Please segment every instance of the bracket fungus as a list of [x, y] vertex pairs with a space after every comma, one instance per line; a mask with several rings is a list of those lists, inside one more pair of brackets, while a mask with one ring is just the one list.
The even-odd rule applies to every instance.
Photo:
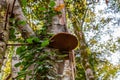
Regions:
[[50, 40], [50, 42], [48, 46], [52, 48], [57, 49], [61, 51], [70, 51], [76, 48], [78, 44], [78, 42], [77, 38], [73, 35], [69, 33], [65, 32], [60, 32], [62, 33], [59, 33], [53, 36]]

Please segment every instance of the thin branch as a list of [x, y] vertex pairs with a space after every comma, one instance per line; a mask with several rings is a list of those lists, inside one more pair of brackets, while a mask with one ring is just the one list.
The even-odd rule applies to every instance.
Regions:
[[9, 80], [11, 78], [12, 74], [9, 74], [5, 80]]
[[9, 13], [10, 4], [8, 4], [6, 14], [5, 19], [5, 23], [4, 30], [6, 30], [7, 25], [8, 21], [8, 17]]
[[10, 13], [11, 13], [10, 16], [11, 18], [13, 16], [13, 12], [16, 0], [14, 0], [12, 7], [12, 9]]
[[85, 18], [87, 13], [88, 7], [85, 11], [85, 13], [83, 17], [82, 22], [80, 28], [81, 26], [81, 31], [85, 20]]
[[25, 43], [19, 43], [17, 44], [7, 44], [7, 46], [30, 46], [35, 44]]

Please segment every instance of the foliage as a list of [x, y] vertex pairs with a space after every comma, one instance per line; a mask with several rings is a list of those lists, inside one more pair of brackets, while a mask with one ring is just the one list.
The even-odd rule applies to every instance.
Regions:
[[[39, 1], [40, 2], [33, 2], [33, 4], [31, 4], [32, 0], [30, 3], [24, 4], [26, 2], [22, 1], [23, 7], [24, 10], [26, 15], [28, 14], [31, 14], [27, 16], [32, 16], [31, 25], [37, 24], [39, 26], [40, 24], [40, 27], [38, 28], [34, 28], [38, 26], [32, 26], [37, 35], [37, 37], [31, 37], [25, 40], [22, 40], [22, 42], [25, 42], [33, 45], [29, 46], [22, 46], [16, 49], [18, 50], [16, 51], [17, 55], [19, 55], [21, 61], [14, 66], [17, 67], [21, 67], [21, 71], [18, 73], [17, 80], [20, 80], [22, 78], [26, 78], [27, 76], [31, 76], [31, 80], [45, 80], [50, 79], [54, 80], [56, 79], [58, 75], [57, 76], [55, 69], [54, 71], [54, 67], [55, 63], [53, 59], [56, 54], [55, 54], [53, 50], [52, 52], [48, 50], [46, 52], [46, 47], [49, 43], [49, 39], [51, 36], [52, 35], [47, 33], [47, 28], [50, 24], [51, 26], [52, 17], [56, 15], [60, 14], [60, 11], [63, 7], [63, 5], [59, 6], [55, 8], [54, 9], [55, 3], [53, 0], [51, 0], [48, 3], [47, 0], [46, 1], [46, 2]], [[30, 9], [27, 14], [26, 12], [27, 12], [26, 6], [29, 8], [31, 8], [31, 12], [29, 13]], [[34, 69], [33, 71], [28, 69], [28, 68], [32, 66], [34, 66]], [[17, 24], [24, 25], [24, 21], [21, 21]], [[13, 33], [16, 31], [12, 30], [11, 31], [11, 35], [15, 34]], [[41, 23], [37, 21], [41, 20], [42, 22], [42, 26]], [[30, 13], [34, 12], [34, 14], [32, 14]], [[39, 4], [43, 4], [44, 5], [39, 5]], [[40, 12], [40, 15], [36, 15], [39, 14]], [[13, 38], [15, 36], [12, 36], [12, 37]], [[29, 6], [27, 6], [28, 4]], [[47, 21], [47, 25], [46, 23]], [[34, 71], [34, 74], [33, 72]]]
[[[47, 76], [53, 77], [55, 74], [56, 73], [52, 71], [55, 71], [53, 70], [53, 66], [51, 65], [54, 65], [52, 59], [51, 61], [51, 56], [55, 54], [51, 52], [45, 52], [44, 47], [46, 45], [46, 43], [47, 42], [42, 42], [42, 44], [45, 44], [45, 45], [42, 46], [39, 44], [31, 46], [26, 47], [24, 46], [18, 48], [17, 50], [17, 54], [20, 56], [21, 62], [17, 63], [15, 66], [17, 67], [22, 66], [22, 68], [20, 72], [18, 74], [20, 75], [16, 78], [19, 80], [21, 77], [25, 77], [25, 75], [30, 75], [32, 76], [32, 80], [35, 80], [42, 79], [42, 80], [50, 78]], [[32, 71], [26, 70], [32, 65], [34, 65], [35, 69], [34, 67], [34, 74], [32, 74]]]
[[[8, 48], [6, 52], [10, 54], [7, 55], [7, 59], [5, 61], [6, 64], [5, 65], [3, 70], [2, 70], [4, 74], [5, 75], [2, 75], [0, 79], [2, 80], [6, 80], [10, 75], [11, 77], [11, 66], [12, 56], [14, 52], [14, 47], [10, 47], [9, 50]], [[11, 80], [11, 79], [12, 78], [8, 79]]]
[[[85, 6], [83, 3], [85, 2], [81, 0], [70, 1], [72, 0], [66, 0], [67, 8], [68, 15], [71, 21], [70, 22], [70, 27], [74, 27], [71, 29], [73, 29], [77, 26], [78, 28], [74, 31], [81, 30], [84, 32], [86, 41], [91, 50], [90, 54], [89, 55], [89, 61], [91, 64], [95, 74], [96, 79], [105, 80], [113, 78], [109, 76], [114, 76], [114, 75], [119, 69], [118, 65], [116, 69], [114, 69], [114, 72], [115, 73], [111, 73], [112, 71], [108, 72], [110, 73], [109, 75], [106, 74], [109, 74], [101, 71], [108, 70], [108, 68], [102, 68], [101, 70], [97, 69], [95, 69], [99, 67], [100, 66], [107, 66], [111, 65], [113, 66], [110, 69], [114, 67], [116, 67], [115, 65], [108, 63], [108, 62], [107, 58], [105, 58], [105, 56], [109, 56], [111, 55], [110, 52], [114, 53], [118, 50], [117, 43], [112, 38], [113, 35], [111, 35], [114, 28], [109, 28], [111, 27], [110, 26], [107, 24], [112, 23], [113, 18], [107, 17], [103, 17], [101, 16], [107, 12], [110, 13], [111, 8], [114, 12], [114, 10], [110, 4], [110, 2], [108, 7], [108, 8], [105, 9], [105, 11], [101, 10], [99, 10], [99, 6], [97, 9], [96, 6], [100, 4], [95, 2], [89, 1], [86, 2], [87, 5]], [[102, 43], [101, 40], [104, 40], [105, 36], [106, 35], [110, 35], [110, 39], [107, 40]], [[77, 66], [80, 65], [81, 65], [81, 62], [79, 61], [75, 61], [77, 62]], [[81, 71], [81, 67], [81, 66], [79, 66], [80, 67], [79, 69], [78, 67], [77, 69], [78, 72]], [[109, 27], [107, 30], [108, 31], [103, 31], [108, 27], [105, 25], [108, 25]], [[101, 60], [105, 63], [107, 63], [108, 64], [102, 64]], [[79, 79], [82, 79], [82, 76], [79, 75]], [[73, 25], [73, 22], [74, 24], [76, 20], [77, 24]], [[103, 76], [103, 78], [102, 79], [99, 77]], [[97, 10], [99, 11], [97, 14], [96, 11]], [[78, 79], [78, 75], [77, 73], [77, 77]], [[78, 58], [81, 58], [81, 54], [80, 57]], [[104, 0], [102, 1], [105, 2]], [[84, 77], [84, 72], [83, 75]], [[113, 1], [109, 1], [111, 2]], [[81, 6], [82, 4], [82, 8]], [[104, 36], [102, 36], [103, 34]], [[92, 3], [94, 4], [91, 4]], [[100, 13], [100, 16], [99, 14]], [[73, 18], [70, 18], [71, 17]], [[99, 74], [101, 75], [98, 75]]]
[[[70, 22], [67, 23], [68, 26], [71, 32], [74, 33], [73, 30], [74, 29], [77, 31], [83, 31], [85, 35], [86, 43], [87, 41], [87, 46], [89, 46], [90, 47], [85, 50], [89, 53], [88, 54], [89, 61], [95, 74], [96, 79], [105, 80], [111, 79], [112, 76], [113, 78], [119, 69], [119, 65], [114, 65], [107, 60], [106, 56], [108, 57], [112, 54], [109, 52], [115, 53], [118, 49], [119, 51], [119, 42], [120, 42], [119, 38], [117, 42], [115, 42], [111, 35], [112, 31], [108, 30], [107, 32], [103, 30], [106, 29], [106, 25], [111, 22], [114, 19], [110, 17], [106, 18], [101, 16], [105, 13], [101, 10], [98, 11], [102, 15], [97, 15], [99, 14], [95, 12], [95, 6], [99, 3], [94, 2], [94, 0], [90, 1], [86, 0], [65, 0], [65, 5], [62, 4], [56, 7], [55, 8], [55, 4], [54, 0], [20, 0], [25, 16], [26, 14], [27, 19], [27, 24], [28, 22], [37, 35], [36, 37], [31, 37], [25, 40], [21, 37], [21, 35], [19, 31], [17, 31], [16, 24], [25, 25], [26, 23], [25, 21], [19, 21], [17, 24], [14, 19], [10, 19], [11, 23], [13, 23], [13, 24], [10, 30], [10, 40], [18, 42], [25, 43], [33, 44], [34, 45], [26, 46], [22, 46], [18, 48], [16, 52], [20, 57], [21, 62], [18, 63], [14, 66], [22, 68], [21, 69], [21, 70], [18, 74], [17, 80], [21, 80], [19, 79], [24, 78], [27, 76], [32, 76], [32, 80], [38, 80], [38, 78], [42, 80], [48, 79], [48, 78], [53, 80], [57, 78], [58, 76], [53, 68], [54, 66], [54, 59], [52, 58], [57, 57], [56, 52], [47, 50], [46, 52], [46, 47], [49, 43], [49, 38], [53, 35], [47, 33], [47, 27], [51, 25], [52, 17], [58, 14], [61, 14], [60, 10], [64, 7], [66, 7], [67, 18]], [[85, 71], [83, 67], [82, 63], [80, 59], [82, 58], [80, 54], [80, 50], [76, 50], [76, 63], [77, 61], [76, 68], [77, 69], [76, 76], [76, 80], [85, 80]], [[108, 7], [105, 12], [106, 13], [115, 8], [116, 9], [112, 12], [118, 12], [120, 8], [119, 9], [120, 5], [115, 2], [118, 0], [110, 0], [111, 5], [108, 5]], [[109, 34], [110, 38], [102, 43], [103, 42], [99, 42], [106, 36], [101, 36], [104, 34]], [[35, 72], [33, 74], [32, 70], [28, 70], [28, 68], [32, 65], [34, 65], [34, 70]], [[75, 27], [72, 22], [74, 22], [77, 21], [77, 25], [79, 25], [76, 30]], [[7, 67], [9, 64], [10, 60], [8, 60]], [[72, 18], [69, 17], [72, 16]], [[8, 69], [10, 68], [9, 66]]]
[[[76, 76], [75, 80], [86, 80], [85, 75], [85, 70], [83, 69], [83, 65], [80, 63], [78, 62], [81, 62], [80, 56], [79, 58], [77, 55], [76, 60], [77, 64], [76, 67], [77, 73], [76, 71]], [[79, 54], [78, 53], [78, 55], [79, 55]]]

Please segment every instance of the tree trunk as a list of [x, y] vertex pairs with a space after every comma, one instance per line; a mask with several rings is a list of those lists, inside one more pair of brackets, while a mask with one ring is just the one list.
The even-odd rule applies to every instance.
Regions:
[[82, 31], [78, 32], [76, 30], [76, 35], [77, 35], [80, 42], [79, 49], [80, 47], [81, 58], [82, 64], [85, 70], [86, 79], [89, 80], [95, 80], [94, 74], [93, 73], [93, 69], [92, 71], [91, 66], [89, 62], [89, 58], [87, 49], [88, 47], [85, 41], [85, 39], [84, 35]]
[[[89, 80], [95, 80], [94, 74], [93, 73], [93, 69], [92, 71], [91, 66], [89, 62], [89, 58], [87, 49], [88, 47], [86, 43], [84, 33], [82, 31], [82, 26], [79, 26], [80, 24], [78, 26], [78, 21], [77, 23], [76, 18], [74, 22], [73, 21], [74, 31], [78, 39], [79, 43], [79, 47], [81, 58], [81, 60], [83, 67], [85, 70], [86, 79]], [[71, 15], [70, 18], [72, 19]], [[84, 23], [80, 23], [82, 24]], [[79, 30], [79, 28], [80, 28], [80, 29]]]
[[[31, 36], [35, 36], [35, 34], [31, 28], [29, 26], [26, 21], [26, 19], [22, 11], [22, 9], [18, 1], [19, 0], [15, 0], [15, 4], [12, 3], [14, 3], [14, 0], [6, 0], [6, 2], [3, 0], [1, 0], [0, 3], [1, 4], [5, 4], [10, 5], [9, 8], [9, 16], [10, 18], [12, 13], [13, 16], [12, 17], [16, 19], [16, 22], [23, 21], [27, 23], [24, 25], [17, 25], [22, 34], [23, 37], [26, 38], [30, 37]], [[66, 27], [66, 21], [65, 8], [63, 8], [61, 12], [62, 12], [62, 14], [54, 16], [52, 20], [53, 20], [52, 22], [52, 26], [49, 26], [48, 31], [48, 33], [52, 33], [56, 34], [62, 32], [68, 32], [68, 31]], [[63, 62], [57, 62], [56, 64], [57, 72], [59, 75], [63, 75], [58, 79], [61, 80], [74, 80], [73, 72], [74, 74], [73, 67], [72, 62], [69, 61], [71, 60], [63, 60]], [[6, 37], [5, 40], [1, 40], [0, 45], [1, 48], [0, 49], [1, 51], [0, 52], [3, 54], [6, 48], [6, 43], [8, 40], [8, 36], [10, 35], [8, 35], [9, 30], [8, 26], [6, 30], [4, 30], [4, 26], [1, 28], [0, 29], [1, 35], [3, 31], [5, 33], [3, 34], [7, 34], [7, 35], [2, 35]], [[15, 54], [13, 55], [12, 64], [12, 68], [13, 74], [12, 72], [12, 77], [14, 80], [17, 75], [18, 70], [19, 72], [19, 68], [14, 67], [14, 63], [15, 65], [18, 61], [19, 63], [19, 57]], [[64, 0], [56, 0], [56, 6], [59, 6], [60, 4], [64, 4]], [[32, 66], [29, 68], [33, 70], [34, 67]], [[29, 80], [30, 76], [29, 78], [28, 76], [26, 80]], [[13, 8], [13, 13], [12, 11]], [[14, 7], [12, 6], [14, 5]], [[72, 54], [73, 56], [73, 53]]]
[[[11, 17], [15, 19], [16, 19], [16, 23], [22, 21], [26, 22], [25, 23], [24, 25], [19, 24], [17, 25], [19, 29], [22, 34], [22, 37], [26, 39], [27, 38], [31, 36], [35, 36], [35, 34], [31, 28], [27, 23], [27, 21], [22, 11], [22, 9], [20, 5], [18, 0], [8, 0], [4, 1], [6, 0], [1, 0], [0, 3], [5, 9], [9, 4], [8, 15], [10, 16], [7, 17], [8, 19]], [[4, 30], [4, 25], [0, 24], [1, 25], [3, 26], [1, 27], [0, 28], [0, 35], [1, 33], [0, 38], [2, 35], [4, 38], [4, 35], [2, 33], [7, 34], [5, 36], [6, 37], [4, 41], [3, 39], [2, 42], [0, 39], [0, 46], [0, 48], [1, 46], [0, 51], [1, 49], [0, 54], [4, 54], [6, 48], [6, 44], [8, 40], [9, 34], [8, 36], [9, 29], [7, 25], [7, 30]], [[20, 70], [18, 66], [18, 68], [14, 67], [15, 64], [19, 62], [19, 57], [15, 54], [13, 54], [12, 61], [12, 76], [13, 80], [17, 75], [17, 72], [21, 71]], [[9, 24], [9, 19], [8, 21]], [[3, 58], [3, 55], [2, 56]]]
[[[74, 74], [74, 70], [73, 69], [74, 67], [73, 64], [74, 66], [73, 62], [72, 62], [69, 60], [63, 60], [63, 62], [57, 62], [56, 64], [57, 72], [61, 77], [60, 76], [59, 80], [75, 80]], [[51, 33], [56, 34], [62, 32], [68, 32], [66, 24], [66, 21], [67, 23], [66, 18], [65, 7], [61, 10], [62, 14], [54, 16], [52, 19], [52, 26], [49, 26], [48, 29], [48, 33]], [[56, 7], [62, 4], [65, 5], [64, 2], [64, 0], [55, 0], [56, 4], [56, 6], [54, 7]], [[72, 50], [70, 54], [72, 54], [73, 57], [74, 54]]]
[[74, 28], [74, 32], [76, 35], [78, 39], [79, 43], [79, 48], [80, 52], [79, 52], [81, 56], [81, 60], [84, 70], [85, 70], [86, 80], [95, 80], [95, 78], [93, 72], [93, 71], [89, 62], [89, 58], [87, 49], [88, 47], [86, 43], [85, 37], [83, 32], [82, 29], [84, 21], [84, 20], [86, 16], [87, 8], [86, 10], [83, 15], [84, 15], [83, 18], [82, 20], [81, 18], [81, 22], [79, 21], [78, 20], [76, 17], [73, 16], [76, 14], [73, 15], [72, 11], [68, 10], [69, 16], [69, 17], [71, 20], [73, 24]]
[[[0, 68], [5, 64], [3, 62], [5, 58], [6, 44], [9, 38], [9, 28], [8, 19], [6, 13], [7, 15], [7, 8], [8, 8], [5, 3], [4, 1], [0, 1]], [[6, 8], [6, 9], [5, 10], [5, 8]], [[8, 14], [8, 16], [9, 16], [9, 15]], [[2, 70], [1, 69], [1, 71], [2, 71]]]

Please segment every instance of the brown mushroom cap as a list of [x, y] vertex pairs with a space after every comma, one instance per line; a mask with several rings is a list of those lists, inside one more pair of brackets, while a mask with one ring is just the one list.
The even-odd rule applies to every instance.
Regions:
[[49, 47], [61, 50], [62, 51], [68, 51], [72, 50], [77, 47], [78, 43], [78, 42], [77, 38], [73, 35], [66, 32], [61, 32], [63, 33], [59, 33], [53, 36], [50, 40], [50, 42]]

